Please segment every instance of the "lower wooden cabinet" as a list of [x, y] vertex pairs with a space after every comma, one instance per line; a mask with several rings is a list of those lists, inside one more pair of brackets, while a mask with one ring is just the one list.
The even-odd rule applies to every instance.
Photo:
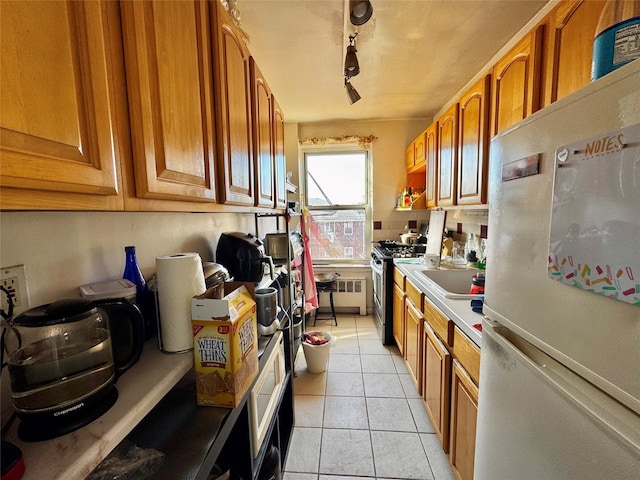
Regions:
[[393, 296], [393, 335], [401, 355], [404, 357], [405, 349], [405, 296], [404, 289], [394, 283]]
[[467, 372], [458, 361], [454, 359], [452, 371], [451, 398], [450, 448], [449, 457], [453, 473], [458, 480], [472, 480], [474, 473], [474, 463], [476, 428], [478, 405], [478, 389]]
[[422, 396], [426, 411], [431, 421], [432, 425], [445, 453], [449, 452], [449, 428], [451, 369], [451, 355], [427, 322], [423, 322], [423, 340], [422, 379]]
[[405, 360], [410, 374], [419, 394], [421, 394], [422, 388], [422, 375], [421, 371], [422, 359], [422, 326], [424, 319], [420, 310], [407, 298], [405, 302], [405, 320], [406, 324], [405, 339]]

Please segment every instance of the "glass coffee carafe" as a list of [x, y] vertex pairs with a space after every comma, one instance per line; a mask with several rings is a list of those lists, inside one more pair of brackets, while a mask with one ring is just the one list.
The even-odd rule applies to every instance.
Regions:
[[[144, 339], [142, 328], [142, 317], [136, 306], [123, 300], [99, 306], [88, 300], [68, 299], [32, 309], [15, 318], [13, 324], [21, 345], [9, 356], [8, 367], [11, 381], [13, 406], [22, 421], [18, 432], [24, 440], [37, 440], [54, 437], [73, 430], [93, 420], [110, 408], [117, 399], [117, 391], [113, 388], [117, 374], [127, 368], [138, 358]], [[126, 330], [132, 333], [127, 339], [117, 339], [131, 355], [125, 365], [116, 365], [114, 358], [114, 348], [108, 313], [111, 308], [117, 311], [118, 322], [136, 324]]]

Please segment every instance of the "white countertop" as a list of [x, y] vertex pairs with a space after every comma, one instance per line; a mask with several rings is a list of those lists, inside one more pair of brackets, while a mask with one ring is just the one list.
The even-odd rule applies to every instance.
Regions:
[[191, 368], [193, 364], [193, 352], [189, 351], [181, 354], [165, 354], [158, 349], [157, 340], [154, 338], [146, 342], [140, 360], [117, 380], [118, 400], [105, 414], [89, 424], [73, 432], [51, 440], [39, 442], [23, 442], [17, 438], [17, 427], [20, 421], [16, 419], [3, 439], [12, 443], [21, 449], [24, 457], [25, 469], [23, 480], [42, 479], [52, 479], [67, 480], [84, 479], [129, 433]]
[[394, 262], [394, 266], [404, 273], [412, 282], [418, 288], [480, 348], [481, 342], [481, 332], [472, 326], [481, 323], [483, 318], [482, 314], [474, 312], [471, 308], [470, 299], [461, 299], [447, 298], [439, 294], [419, 272], [426, 268], [424, 264], [406, 263]]

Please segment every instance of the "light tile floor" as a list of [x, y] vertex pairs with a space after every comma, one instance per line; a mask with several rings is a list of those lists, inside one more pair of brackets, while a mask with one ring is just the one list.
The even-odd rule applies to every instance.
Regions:
[[284, 480], [348, 480], [387, 479], [454, 480], [451, 469], [419, 396], [397, 347], [384, 346], [379, 338], [373, 316], [360, 316], [356, 314], [339, 314], [337, 328], [331, 320], [318, 320], [316, 327], [308, 326], [307, 330], [322, 330], [332, 332], [337, 341], [331, 346], [327, 371], [319, 374], [309, 373], [302, 347], [296, 356], [294, 385], [295, 425], [284, 473]]

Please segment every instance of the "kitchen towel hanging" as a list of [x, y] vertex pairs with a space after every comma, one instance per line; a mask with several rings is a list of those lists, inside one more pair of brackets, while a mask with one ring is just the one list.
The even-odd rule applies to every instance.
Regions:
[[203, 294], [206, 288], [201, 259], [198, 253], [179, 253], [156, 257], [157, 284], [159, 311], [159, 346], [162, 351], [168, 353], [178, 353], [193, 349], [193, 339], [191, 323], [191, 300], [193, 296]]

